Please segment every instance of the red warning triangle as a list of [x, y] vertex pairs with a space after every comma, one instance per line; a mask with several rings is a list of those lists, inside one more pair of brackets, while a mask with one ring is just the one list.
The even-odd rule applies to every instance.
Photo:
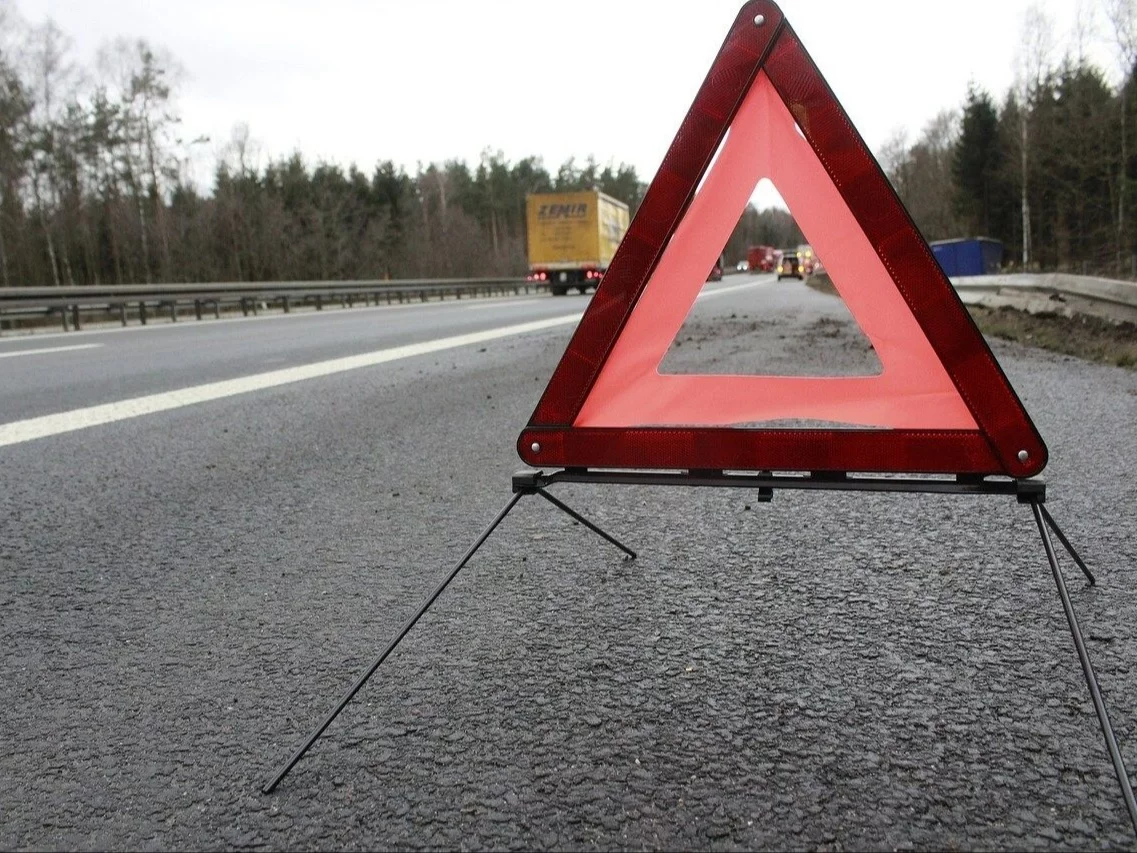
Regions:
[[[768, 0], [745, 3], [517, 446], [522, 459], [531, 465], [553, 467], [995, 474], [1023, 477], [1038, 473], [1047, 462], [1045, 445], [978, 330], [876, 162], [776, 5]], [[880, 374], [860, 377], [661, 375], [659, 367], [757, 184], [765, 176], [779, 189], [881, 361]], [[767, 429], [730, 426], [800, 418], [849, 424], [853, 429]]]

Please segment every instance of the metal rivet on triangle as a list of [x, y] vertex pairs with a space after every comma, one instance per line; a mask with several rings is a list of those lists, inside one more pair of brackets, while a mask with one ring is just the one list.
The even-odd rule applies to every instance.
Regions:
[[754, 24], [760, 27], [764, 25], [765, 21], [765, 16], [759, 13], [754, 19]]
[[531, 451], [535, 453], [539, 453], [541, 449], [541, 445], [537, 442], [533, 442], [531, 445]]
[[1017, 455], [1018, 460], [1023, 463], [1027, 462], [1029, 459], [1029, 453], [1025, 449], [1019, 451]]

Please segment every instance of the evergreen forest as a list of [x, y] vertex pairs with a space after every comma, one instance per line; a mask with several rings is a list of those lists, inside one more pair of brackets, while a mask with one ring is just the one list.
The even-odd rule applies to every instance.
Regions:
[[[184, 76], [175, 57], [143, 40], [123, 38], [103, 46], [89, 65], [77, 60], [67, 34], [52, 22], [26, 23], [11, 2], [0, 6], [0, 286], [498, 276], [522, 274], [526, 270], [524, 212], [527, 193], [596, 187], [636, 208], [650, 178], [624, 163], [601, 164], [586, 156], [550, 168], [538, 153], [515, 161], [488, 147], [473, 164], [459, 159], [407, 167], [376, 154], [374, 163], [351, 165], [307, 160], [302, 151], [263, 163], [249, 128], [237, 122], [227, 141], [185, 138], [177, 98]], [[1003, 241], [1008, 269], [1057, 270], [1137, 278], [1137, 96], [1132, 75], [1137, 63], [1137, 0], [1100, 0], [1098, 35], [1118, 57], [1112, 72], [1087, 59], [1084, 31], [1059, 57], [1052, 24], [1035, 6], [1028, 12], [1015, 56], [1016, 83], [1008, 92], [992, 93], [975, 83], [913, 138], [901, 130], [877, 149], [878, 160], [928, 240], [982, 235]], [[743, 258], [748, 244], [791, 246], [803, 239], [786, 210], [749, 207], [724, 250], [729, 265]], [[208, 181], [194, 180], [191, 167], [206, 150], [216, 152]]]

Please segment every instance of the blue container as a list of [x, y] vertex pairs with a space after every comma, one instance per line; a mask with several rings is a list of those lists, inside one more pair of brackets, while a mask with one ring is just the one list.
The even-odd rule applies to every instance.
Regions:
[[982, 275], [997, 273], [1002, 262], [1003, 247], [1001, 242], [987, 238], [968, 238], [939, 241], [930, 244], [936, 259], [948, 277]]

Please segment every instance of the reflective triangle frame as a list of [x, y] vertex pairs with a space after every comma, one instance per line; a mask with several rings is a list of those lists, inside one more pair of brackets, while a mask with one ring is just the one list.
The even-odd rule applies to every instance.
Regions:
[[[1040, 472], [1047, 462], [1047, 447], [976, 326], [884, 174], [777, 5], [769, 0], [752, 0], [742, 7], [603, 279], [517, 444], [520, 457], [534, 467], [694, 470], [925, 473], [1030, 477]], [[966, 429], [869, 428], [865, 429], [794, 429], [705, 426], [583, 426], [577, 420], [667, 246], [687, 212], [743, 102], [761, 71], [779, 96], [862, 231], [977, 425]]]

